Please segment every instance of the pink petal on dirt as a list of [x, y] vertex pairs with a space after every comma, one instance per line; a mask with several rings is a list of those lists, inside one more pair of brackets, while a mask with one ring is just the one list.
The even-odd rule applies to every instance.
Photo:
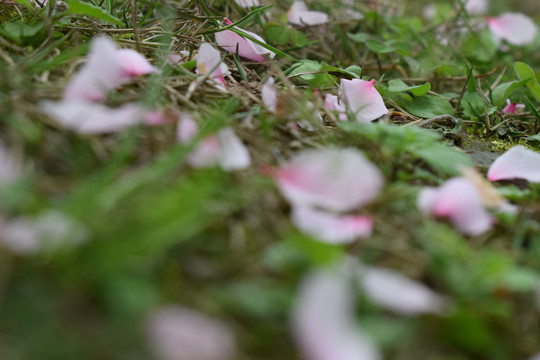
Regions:
[[146, 330], [150, 348], [159, 360], [234, 360], [235, 346], [234, 334], [224, 322], [192, 309], [179, 306], [163, 306], [152, 311], [148, 317]]
[[382, 357], [372, 341], [358, 327], [355, 321], [355, 315], [354, 294], [350, 280], [347, 276], [327, 270], [321, 270], [310, 273], [302, 282], [301, 287], [294, 306], [292, 317], [292, 326], [295, 340], [305, 360], [378, 360]]
[[518, 145], [513, 147], [495, 160], [488, 170], [487, 176], [490, 181], [494, 181], [516, 179], [524, 179], [532, 183], [540, 182], [540, 153], [526, 149], [523, 145]]
[[414, 315], [426, 313], [441, 313], [446, 303], [444, 298], [435, 293], [423, 284], [412, 280], [395, 271], [379, 267], [361, 267], [359, 271], [359, 277], [360, 285], [370, 299], [381, 306], [387, 309], [403, 315]]
[[323, 148], [325, 149], [308, 150], [301, 153], [292, 158], [290, 162], [280, 167], [276, 172], [276, 182], [284, 197], [294, 206], [315, 206], [334, 211], [348, 211], [368, 203], [375, 198], [384, 185], [384, 179], [379, 169], [368, 160], [364, 156], [360, 151], [352, 148], [339, 149], [335, 148]]
[[[227, 51], [234, 53], [238, 51], [238, 55], [245, 58], [258, 62], [263, 62], [267, 59], [262, 55], [266, 55], [272, 59], [275, 55], [275, 54], [261, 46], [229, 30], [227, 30], [215, 33], [215, 37], [217, 44]], [[254, 38], [264, 43], [264, 40], [256, 34], [239, 28], [235, 26], [235, 28], [243, 31]], [[227, 25], [233, 24], [232, 22], [225, 18], [224, 20]]]
[[276, 113], [277, 109], [277, 92], [274, 86], [274, 79], [270, 77], [264, 85], [262, 89], [261, 97], [264, 104], [268, 109], [270, 111], [274, 113]]
[[235, 1], [240, 7], [247, 8], [251, 7], [260, 6], [260, 1], [258, 0], [235, 0]]
[[211, 71], [210, 78], [214, 79], [223, 85], [225, 85], [224, 76], [230, 74], [227, 65], [222, 62], [220, 52], [211, 45], [207, 43], [203, 43], [200, 47], [198, 53], [196, 57], [197, 65], [197, 74], [206, 74]]
[[325, 99], [325, 105], [327, 109], [338, 112], [339, 120], [346, 121], [347, 119], [346, 109], [345, 105], [341, 102], [339, 100], [337, 96], [335, 95], [330, 94], [326, 94]]
[[292, 222], [299, 230], [305, 234], [313, 237], [322, 242], [332, 244], [343, 244], [350, 243], [360, 238], [365, 238], [370, 236], [373, 228], [373, 220], [370, 216], [347, 215], [339, 215], [303, 206], [297, 206], [292, 208]]
[[157, 73], [160, 71], [158, 69], [151, 65], [145, 57], [136, 51], [131, 49], [120, 49], [116, 51], [117, 62], [118, 60], [122, 69], [122, 76], [127, 79], [134, 77], [148, 74], [153, 73]]
[[57, 102], [43, 101], [40, 106], [43, 111], [57, 122], [60, 126], [74, 131], [81, 134], [99, 134], [117, 132], [139, 123], [143, 121], [146, 110], [137, 104], [126, 104], [117, 108], [110, 108], [101, 104], [76, 101], [65, 101]]
[[488, 8], [489, 8], [489, 4], [488, 0], [467, 0], [465, 3], [465, 8], [467, 12], [471, 15], [481, 15], [487, 12]]
[[359, 122], [370, 122], [388, 113], [388, 111], [381, 96], [375, 88], [374, 86], [375, 80], [367, 81], [359, 79], [353, 79], [351, 80], [341, 79], [341, 87], [343, 92], [343, 96], [349, 108]]
[[317, 11], [309, 11], [304, 1], [294, 1], [294, 2], [288, 12], [288, 22], [294, 25], [302, 26], [306, 26], [319, 25], [324, 24], [328, 22], [328, 16], [326, 13]]
[[417, 207], [425, 214], [448, 218], [455, 228], [464, 234], [474, 236], [491, 229], [494, 220], [486, 210], [480, 195], [474, 184], [465, 178], [457, 177], [447, 181], [438, 188], [427, 188], [421, 191], [417, 200]]
[[488, 17], [487, 20], [489, 28], [495, 37], [496, 39], [505, 40], [509, 43], [514, 45], [523, 46], [533, 42], [536, 36], [537, 31], [537, 27], [533, 20], [527, 16], [521, 13], [511, 13], [507, 12], [498, 17]]

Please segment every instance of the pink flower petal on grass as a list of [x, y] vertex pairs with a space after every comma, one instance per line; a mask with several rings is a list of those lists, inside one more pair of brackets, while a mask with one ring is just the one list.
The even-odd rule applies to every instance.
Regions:
[[278, 97], [277, 92], [274, 86], [274, 80], [273, 78], [269, 78], [262, 88], [262, 92], [261, 94], [262, 100], [264, 104], [272, 113], [276, 113], [277, 109], [277, 99]]
[[132, 77], [159, 71], [156, 68], [149, 64], [143, 56], [133, 50], [125, 49], [118, 49], [113, 41], [109, 37], [101, 36], [92, 40], [87, 62], [82, 67], [72, 78], [66, 87], [63, 96], [65, 100], [82, 101], [102, 101], [106, 96], [108, 92], [120, 86], [128, 81]]
[[[227, 51], [234, 53], [238, 51], [238, 55], [245, 58], [258, 62], [263, 62], [267, 59], [262, 55], [266, 55], [272, 59], [275, 55], [275, 54], [263, 47], [229, 30], [227, 30], [215, 33], [215, 37], [217, 44]], [[245, 33], [262, 42], [265, 43], [261, 37], [253, 33], [239, 28], [235, 26], [234, 28], [244, 31]], [[227, 25], [232, 25], [231, 21], [226, 18], [224, 20]]]
[[464, 234], [474, 236], [491, 229], [494, 220], [486, 210], [480, 195], [475, 185], [465, 178], [457, 177], [447, 181], [438, 188], [427, 188], [421, 191], [417, 200], [417, 205], [420, 211], [427, 215], [433, 215], [448, 218], [457, 229]]
[[235, 342], [233, 333], [226, 324], [219, 320], [191, 309], [179, 306], [165, 306], [154, 310], [149, 316], [147, 324], [148, 341], [151, 349], [159, 360], [233, 360], [235, 352]]
[[328, 148], [304, 151], [292, 158], [290, 162], [279, 168], [276, 172], [276, 181], [284, 197], [291, 202], [293, 206], [317, 206], [328, 210], [339, 211], [348, 211], [368, 203], [375, 198], [384, 185], [384, 179], [379, 169], [368, 160], [358, 150], [351, 148], [339, 149]]
[[487, 20], [489, 28], [497, 40], [506, 40], [508, 43], [519, 46], [523, 46], [533, 42], [536, 36], [537, 31], [537, 27], [533, 20], [527, 16], [521, 13], [511, 13], [507, 12], [498, 17], [488, 17]]
[[292, 316], [292, 324], [295, 339], [305, 360], [377, 360], [382, 358], [373, 342], [357, 327], [355, 320], [354, 294], [351, 287], [350, 279], [343, 275], [329, 271], [319, 271], [310, 273], [303, 281], [294, 308]]
[[341, 79], [341, 87], [343, 92], [343, 96], [350, 110], [359, 122], [370, 122], [388, 113], [388, 111], [381, 96], [375, 88], [374, 86], [375, 80], [367, 81], [359, 79], [353, 79], [351, 80]]
[[325, 99], [325, 106], [330, 110], [338, 112], [339, 120], [344, 121], [348, 120], [347, 119], [346, 107], [343, 103], [339, 101], [338, 97], [335, 95], [330, 94], [326, 94]]
[[360, 285], [371, 300], [385, 308], [403, 315], [414, 315], [426, 313], [441, 313], [446, 303], [445, 299], [432, 291], [421, 283], [412, 280], [392, 270], [378, 267], [360, 267], [359, 276]]
[[81, 134], [97, 134], [117, 132], [142, 122], [145, 118], [146, 109], [137, 104], [126, 104], [117, 108], [110, 108], [101, 104], [76, 101], [63, 101], [59, 102], [44, 101], [40, 104], [42, 111], [52, 118], [61, 126]]
[[540, 182], [540, 153], [526, 149], [523, 145], [518, 145], [513, 147], [495, 160], [488, 170], [487, 176], [490, 181], [508, 180], [515, 179], [524, 179], [532, 183]]
[[200, 47], [198, 53], [196, 57], [197, 65], [197, 74], [206, 74], [211, 71], [210, 77], [222, 85], [225, 85], [225, 81], [224, 77], [230, 73], [226, 64], [221, 61], [221, 56], [218, 50], [211, 45], [207, 43], [203, 43]]
[[523, 104], [519, 104], [515, 102], [510, 102], [509, 98], [508, 100], [507, 98], [506, 101], [507, 105], [502, 109], [502, 113], [507, 114], [516, 114], [519, 108], [520, 109], [524, 109], [525, 107], [525, 105]]
[[343, 244], [350, 243], [359, 238], [365, 238], [370, 236], [373, 228], [373, 220], [370, 216], [347, 215], [339, 215], [303, 206], [297, 206], [292, 208], [292, 221], [297, 228], [304, 233], [313, 237], [325, 243], [334, 244]]
[[295, 1], [292, 5], [288, 12], [288, 22], [294, 25], [302, 26], [306, 26], [319, 25], [324, 24], [328, 22], [328, 16], [326, 13], [317, 11], [309, 11], [304, 1]]

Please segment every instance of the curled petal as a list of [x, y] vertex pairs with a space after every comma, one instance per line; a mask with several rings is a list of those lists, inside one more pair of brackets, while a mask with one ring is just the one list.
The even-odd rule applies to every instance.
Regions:
[[[263, 47], [229, 30], [227, 30], [215, 33], [215, 37], [217, 44], [227, 51], [234, 53], [238, 52], [239, 56], [258, 62], [263, 62], [267, 59], [262, 55], [266, 55], [272, 58], [276, 55], [275, 54]], [[239, 28], [235, 26], [235, 28], [243, 31], [254, 38], [264, 43], [264, 40], [256, 34]], [[233, 23], [229, 20], [225, 18], [225, 22], [228, 26]]]
[[235, 1], [240, 7], [247, 8], [258, 6], [260, 6], [260, 1], [258, 0], [235, 0]]
[[419, 282], [414, 281], [392, 270], [378, 267], [364, 267], [359, 272], [360, 285], [371, 300], [384, 307], [390, 310], [403, 315], [413, 315], [425, 313], [441, 313], [447, 303], [444, 299]]
[[540, 182], [540, 153], [526, 149], [523, 145], [518, 145], [513, 147], [495, 160], [488, 170], [487, 176], [490, 181], [494, 181], [514, 179], [524, 179], [532, 183]]
[[342, 149], [326, 148], [327, 149], [308, 150], [297, 155], [288, 163], [279, 168], [276, 173], [276, 181], [284, 197], [295, 206], [314, 206], [335, 211], [348, 211], [368, 203], [375, 198], [384, 185], [384, 179], [379, 169], [364, 157], [362, 153], [355, 149], [349, 148]]
[[295, 1], [292, 5], [288, 12], [288, 22], [294, 25], [303, 26], [319, 25], [324, 24], [328, 22], [328, 16], [326, 13], [317, 11], [309, 11], [304, 1]]
[[388, 113], [388, 111], [381, 96], [375, 88], [374, 86], [375, 80], [367, 81], [359, 79], [354, 79], [350, 80], [342, 79], [341, 84], [342, 91], [349, 108], [359, 122], [370, 122]]
[[263, 85], [261, 96], [262, 96], [262, 100], [265, 105], [268, 109], [270, 111], [274, 113], [276, 113], [277, 109], [277, 92], [274, 86], [274, 80], [273, 78], [269, 78], [267, 82]]
[[378, 350], [367, 336], [357, 328], [355, 321], [354, 304], [354, 297], [348, 277], [329, 271], [316, 271], [303, 280], [294, 308], [292, 316], [292, 321], [294, 336], [306, 360], [377, 360], [381, 358]]
[[473, 183], [464, 178], [459, 177], [448, 180], [440, 188], [427, 188], [421, 191], [417, 200], [417, 207], [425, 214], [448, 218], [457, 229], [464, 234], [469, 235], [478, 235], [490, 229], [493, 223], [493, 219], [486, 210], [478, 190]]
[[227, 65], [222, 62], [220, 54], [213, 46], [207, 43], [203, 43], [200, 47], [198, 53], [196, 57], [197, 65], [197, 74], [205, 74], [211, 71], [210, 77], [225, 86], [225, 81], [224, 76], [230, 74]]
[[235, 352], [235, 343], [233, 333], [223, 322], [191, 309], [179, 306], [166, 306], [156, 309], [149, 315], [147, 325], [147, 334], [150, 347], [159, 360], [231, 360]]
[[505, 13], [500, 16], [495, 18], [491, 17], [487, 19], [489, 28], [496, 39], [505, 40], [512, 45], [523, 46], [529, 44], [535, 39], [537, 31], [537, 27], [533, 20], [527, 16], [521, 13]]
[[336, 244], [341, 244], [350, 243], [359, 238], [365, 238], [371, 235], [373, 224], [373, 219], [368, 216], [344, 215], [339, 215], [303, 206], [298, 206], [293, 208], [292, 213], [292, 221], [297, 228], [304, 233], [311, 236], [325, 243]]
[[346, 121], [347, 119], [346, 109], [345, 105], [341, 102], [339, 100], [337, 96], [335, 95], [330, 94], [326, 94], [325, 99], [325, 106], [330, 110], [335, 111], [337, 112], [339, 116], [339, 120]]
[[81, 134], [97, 134], [117, 132], [144, 121], [146, 110], [137, 104], [126, 104], [117, 108], [110, 108], [101, 104], [76, 101], [63, 101], [59, 102], [44, 101], [40, 104], [42, 111], [52, 118], [61, 126]]

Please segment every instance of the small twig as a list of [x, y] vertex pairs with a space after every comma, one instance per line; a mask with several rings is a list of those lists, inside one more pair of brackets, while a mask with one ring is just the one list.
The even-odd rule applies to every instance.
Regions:
[[414, 125], [421, 127], [427, 126], [427, 125], [435, 123], [440, 123], [445, 122], [450, 120], [454, 125], [457, 124], [457, 120], [451, 115], [447, 114], [445, 114], [426, 119], [420, 120], [403, 125], [403, 127]]

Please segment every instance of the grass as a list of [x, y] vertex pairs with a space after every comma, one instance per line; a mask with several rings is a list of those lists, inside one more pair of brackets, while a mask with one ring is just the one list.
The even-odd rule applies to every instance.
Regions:
[[[525, 359], [540, 350], [540, 320], [536, 292], [540, 272], [539, 185], [497, 184], [498, 190], [521, 207], [516, 216], [500, 216], [494, 230], [472, 238], [460, 236], [448, 223], [423, 218], [416, 209], [416, 195], [421, 186], [436, 185], [456, 174], [453, 163], [477, 161], [481, 171], [487, 169], [477, 158], [521, 143], [539, 151], [537, 119], [540, 99], [535, 98], [539, 39], [527, 47], [500, 51], [485, 30], [470, 32], [477, 21], [443, 1], [433, 23], [419, 17], [423, 4], [385, 1], [357, 2], [364, 20], [349, 19], [341, 1], [311, 1], [309, 7], [329, 13], [332, 21], [323, 27], [299, 29], [286, 25], [287, 1], [249, 12], [230, 1], [70, 1], [45, 8], [0, 4], [0, 137], [25, 164], [23, 180], [0, 189], [0, 212], [3, 218], [32, 217], [52, 208], [73, 218], [87, 230], [86, 243], [25, 257], [0, 249], [0, 359], [152, 359], [145, 345], [144, 326], [147, 313], [160, 304], [182, 304], [226, 320], [238, 339], [238, 359], [299, 359], [289, 328], [289, 316], [299, 282], [310, 269], [331, 263], [348, 254], [369, 263], [396, 269], [454, 300], [450, 316], [399, 317], [365, 301], [358, 304], [358, 321], [391, 359]], [[175, 143], [175, 123], [157, 127], [137, 127], [115, 135], [81, 136], [57, 127], [37, 107], [40, 100], [59, 98], [70, 76], [76, 71], [93, 35], [107, 33], [121, 46], [137, 49], [161, 69], [161, 73], [133, 81], [110, 95], [105, 103], [115, 105], [130, 101], [192, 113], [207, 133], [224, 126], [232, 126], [250, 150], [252, 164], [248, 170], [230, 173], [217, 169], [192, 170], [184, 161], [191, 147]], [[324, 245], [297, 232], [289, 221], [289, 207], [263, 169], [281, 164], [301, 149], [328, 146], [357, 146], [382, 170], [389, 184], [379, 198], [364, 210], [377, 220], [373, 237], [347, 246]], [[195, 52], [201, 42], [212, 41], [222, 15], [265, 38], [278, 57], [262, 65], [225, 55], [231, 74], [225, 94], [205, 84], [189, 89], [196, 78], [191, 63], [171, 68], [163, 56], [183, 50]], [[377, 124], [339, 123], [318, 94], [336, 93], [339, 78], [377, 78], [377, 85], [391, 113]], [[275, 75], [281, 92], [277, 114], [268, 113], [259, 98], [263, 80]], [[519, 115], [503, 115], [500, 107], [507, 97], [528, 105]], [[428, 122], [425, 129], [409, 123], [449, 113], [456, 122]], [[315, 126], [315, 131], [292, 130], [287, 123], [306, 119]], [[495, 15], [514, 6], [509, 1], [490, 4]], [[535, 79], [523, 75], [524, 67], [518, 61], [529, 66]], [[319, 122], [312, 109], [320, 110], [324, 122]]]

